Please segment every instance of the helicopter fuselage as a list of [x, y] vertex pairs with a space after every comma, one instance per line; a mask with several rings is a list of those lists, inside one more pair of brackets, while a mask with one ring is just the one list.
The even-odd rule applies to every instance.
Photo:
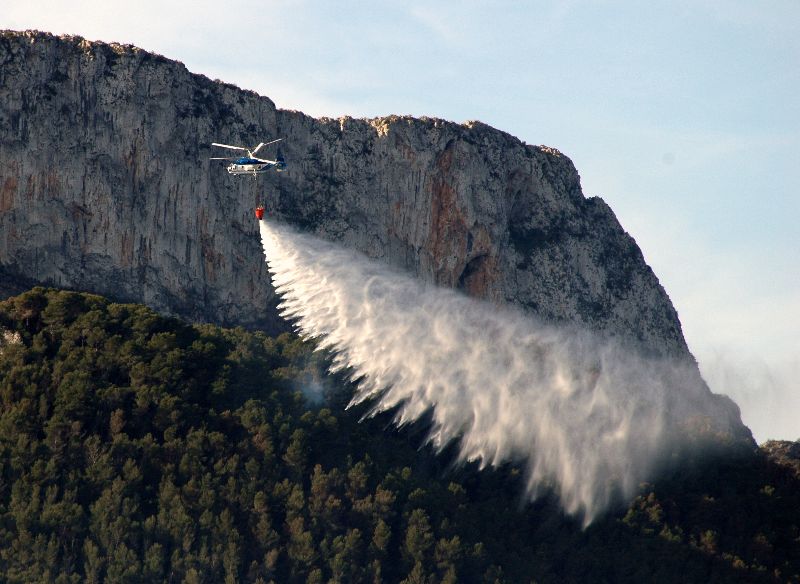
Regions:
[[267, 161], [259, 160], [254, 158], [242, 157], [228, 165], [227, 170], [230, 174], [236, 175], [245, 174], [258, 174], [265, 173], [274, 168], [279, 172], [285, 169], [286, 164], [280, 160], [278, 161]]

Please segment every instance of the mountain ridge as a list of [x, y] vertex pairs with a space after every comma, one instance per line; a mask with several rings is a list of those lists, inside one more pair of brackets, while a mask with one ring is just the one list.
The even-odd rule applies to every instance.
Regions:
[[[1, 267], [20, 279], [107, 294], [196, 320], [279, 330], [283, 325], [270, 308], [276, 302], [261, 262], [251, 207], [265, 201], [269, 213], [324, 237], [347, 245], [438, 285], [453, 287], [492, 302], [512, 302], [548, 321], [577, 323], [609, 334], [630, 337], [654, 352], [690, 358], [675, 309], [633, 240], [620, 226], [610, 208], [598, 197], [584, 198], [575, 165], [555, 148], [530, 146], [508, 134], [476, 121], [459, 124], [438, 119], [407, 117], [315, 119], [298, 112], [277, 109], [271, 99], [188, 71], [182, 64], [129, 45], [88, 41], [80, 37], [6, 31], [0, 34], [3, 67], [0, 76], [0, 151]], [[266, 176], [258, 182], [228, 176], [222, 167], [203, 159], [212, 155], [209, 142], [244, 143], [270, 136], [286, 137], [281, 147], [290, 167], [282, 176]]]
[[[376, 259], [428, 283], [455, 289], [490, 303], [517, 305], [543, 322], [583, 328], [636, 345], [644, 353], [691, 364], [704, 393], [710, 395], [685, 342], [676, 310], [637, 246], [602, 199], [583, 195], [578, 172], [570, 160], [555, 148], [528, 145], [509, 134], [475, 121], [459, 124], [438, 119], [391, 115], [380, 119], [313, 118], [299, 112], [277, 109], [271, 99], [188, 71], [183, 64], [129, 45], [86, 41], [83, 37], [4, 31], [0, 36], [0, 272], [13, 281], [1, 287], [13, 293], [39, 283], [105, 295], [124, 302], [135, 302], [193, 321], [278, 332], [290, 329], [275, 309], [278, 301], [263, 260], [253, 206], [264, 202], [269, 216]], [[285, 172], [252, 179], [230, 176], [214, 157], [211, 143], [248, 144], [276, 136], [286, 138], [280, 145], [289, 166]], [[741, 422], [737, 406], [725, 396], [713, 396], [735, 434], [750, 434]]]

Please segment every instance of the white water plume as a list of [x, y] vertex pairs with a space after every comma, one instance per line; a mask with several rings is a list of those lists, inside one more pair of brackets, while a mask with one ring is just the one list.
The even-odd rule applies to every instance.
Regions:
[[300, 334], [317, 339], [335, 354], [334, 368], [351, 368], [359, 384], [352, 402], [372, 401], [375, 412], [397, 408], [396, 422], [401, 425], [432, 413], [431, 443], [438, 449], [457, 439], [461, 459], [494, 466], [509, 461], [523, 462], [527, 470], [527, 489], [532, 498], [546, 489], [554, 489], [567, 513], [581, 517], [586, 526], [617, 497], [631, 497], [640, 482], [647, 479], [662, 449], [670, 420], [683, 419], [696, 412], [709, 413], [708, 396], [693, 365], [641, 357], [620, 344], [574, 328], [546, 326], [518, 310], [494, 306], [450, 290], [431, 286], [354, 251], [272, 222], [260, 221], [262, 240], [274, 287], [282, 297], [282, 315], [294, 321]]

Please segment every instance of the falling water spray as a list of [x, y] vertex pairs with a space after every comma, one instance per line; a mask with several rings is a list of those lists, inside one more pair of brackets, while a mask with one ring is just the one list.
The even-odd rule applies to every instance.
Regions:
[[534, 498], [544, 490], [554, 490], [566, 512], [588, 524], [616, 499], [631, 497], [641, 481], [648, 479], [664, 449], [670, 423], [697, 413], [715, 416], [709, 394], [692, 364], [645, 357], [620, 343], [577, 328], [548, 326], [511, 307], [502, 308], [427, 284], [358, 253], [275, 222], [260, 221], [261, 238], [275, 289], [282, 298], [281, 315], [293, 321], [300, 334], [315, 340], [334, 354], [333, 369], [349, 368], [358, 382], [352, 404], [369, 401], [373, 413], [394, 409], [396, 423], [403, 426], [430, 412], [432, 423], [430, 441], [437, 450], [456, 440], [460, 459], [495, 466], [512, 460], [527, 469], [527, 492]]

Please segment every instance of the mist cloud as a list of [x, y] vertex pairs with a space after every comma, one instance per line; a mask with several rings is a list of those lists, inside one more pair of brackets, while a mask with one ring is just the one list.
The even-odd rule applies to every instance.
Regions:
[[727, 394], [741, 406], [743, 420], [751, 429], [755, 437], [760, 443], [770, 439], [791, 440], [800, 440], [800, 359], [785, 357], [770, 361], [758, 356], [731, 349], [721, 349], [700, 355], [700, 367], [704, 377], [714, 391]]
[[527, 491], [532, 498], [549, 488], [557, 494], [565, 511], [590, 524], [614, 499], [631, 497], [641, 481], [647, 480], [665, 449], [669, 427], [694, 415], [709, 416], [731, 426], [730, 411], [719, 412], [693, 363], [647, 358], [620, 343], [577, 328], [548, 326], [517, 310], [494, 306], [446, 289], [432, 287], [351, 250], [272, 222], [260, 221], [262, 241], [275, 288], [282, 298], [281, 313], [294, 322], [299, 332], [335, 353], [334, 369], [350, 368], [358, 384], [352, 403], [371, 402], [374, 413], [396, 408], [396, 424], [407, 424], [430, 412], [432, 416], [430, 441], [437, 449], [457, 440], [461, 459], [485, 466], [516, 460], [527, 470]]

